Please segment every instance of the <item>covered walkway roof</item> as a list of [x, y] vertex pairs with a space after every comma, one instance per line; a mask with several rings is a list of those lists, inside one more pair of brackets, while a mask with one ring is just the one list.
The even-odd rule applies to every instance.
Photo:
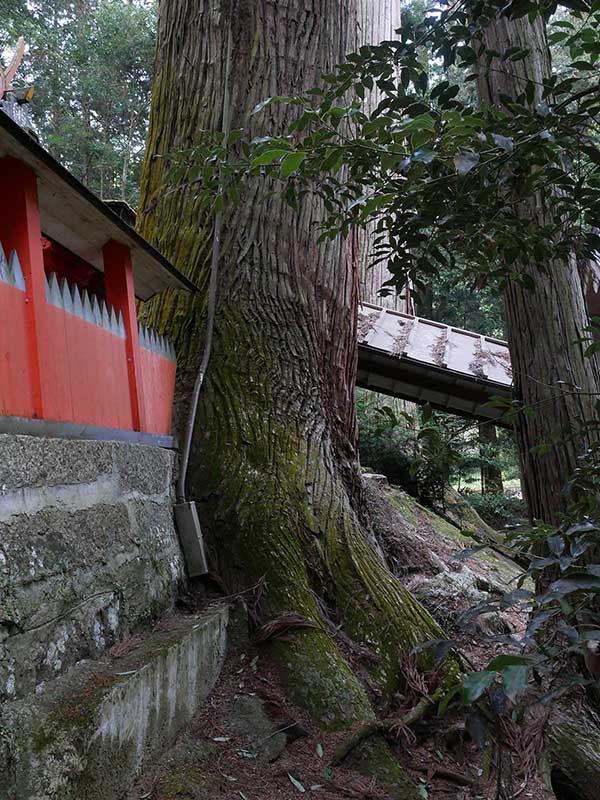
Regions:
[[508, 344], [503, 341], [417, 317], [363, 303], [359, 309], [358, 335], [359, 353], [357, 385], [421, 404], [429, 403], [433, 408], [483, 420], [496, 420], [503, 425], [503, 410], [485, 405], [493, 396], [512, 397], [512, 374]]

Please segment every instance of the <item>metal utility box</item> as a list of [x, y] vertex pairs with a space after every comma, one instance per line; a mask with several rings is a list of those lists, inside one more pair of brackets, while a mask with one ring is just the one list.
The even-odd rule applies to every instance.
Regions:
[[189, 578], [201, 576], [208, 572], [208, 566], [205, 553], [202, 533], [195, 502], [187, 501], [175, 504], [175, 519], [180, 543], [184, 557]]

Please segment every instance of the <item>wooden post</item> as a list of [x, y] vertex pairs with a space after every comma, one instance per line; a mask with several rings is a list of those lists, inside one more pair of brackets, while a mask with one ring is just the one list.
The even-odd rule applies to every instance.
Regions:
[[141, 358], [135, 300], [133, 272], [129, 247], [112, 240], [103, 246], [103, 253], [105, 280], [108, 303], [122, 313], [126, 332], [126, 348], [133, 426], [136, 431], [146, 431], [146, 423], [142, 389]]
[[[28, 356], [33, 398], [34, 415], [38, 418], [44, 418], [44, 401], [49, 373], [42, 362], [43, 338], [47, 334], [46, 323], [46, 294], [36, 174], [27, 165], [11, 156], [0, 160], [0, 173], [2, 177], [2, 191], [0, 195], [0, 238], [8, 259], [14, 249], [19, 259], [26, 285]], [[65, 354], [56, 354], [59, 359]]]

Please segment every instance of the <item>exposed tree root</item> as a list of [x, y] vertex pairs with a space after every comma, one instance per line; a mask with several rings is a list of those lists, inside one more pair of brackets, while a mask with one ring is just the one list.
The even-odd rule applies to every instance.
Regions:
[[582, 704], [579, 708], [572, 709], [568, 712], [562, 708], [554, 713], [547, 728], [546, 739], [550, 764], [550, 775], [554, 791], [558, 800], [597, 800], [600, 794], [600, 724], [596, 715]]
[[408, 712], [400, 718], [392, 718], [381, 720], [374, 720], [365, 724], [339, 746], [331, 761], [331, 766], [336, 766], [341, 764], [354, 748], [372, 736], [396, 733], [403, 728], [407, 727], [421, 719], [435, 702], [434, 698], [425, 696]]
[[315, 629], [319, 627], [315, 622], [307, 619], [301, 615], [292, 612], [288, 612], [259, 627], [254, 633], [253, 640], [256, 644], [264, 643], [270, 639], [284, 636], [294, 629], [311, 628]]

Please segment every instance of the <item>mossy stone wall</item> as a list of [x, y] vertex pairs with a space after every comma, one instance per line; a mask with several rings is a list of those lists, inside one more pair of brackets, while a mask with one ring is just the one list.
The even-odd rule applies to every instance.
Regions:
[[0, 435], [0, 703], [15, 700], [39, 690], [83, 658], [95, 658], [142, 623], [171, 606], [179, 582], [183, 580], [183, 567], [172, 516], [172, 487], [175, 455], [167, 450], [143, 445]]

